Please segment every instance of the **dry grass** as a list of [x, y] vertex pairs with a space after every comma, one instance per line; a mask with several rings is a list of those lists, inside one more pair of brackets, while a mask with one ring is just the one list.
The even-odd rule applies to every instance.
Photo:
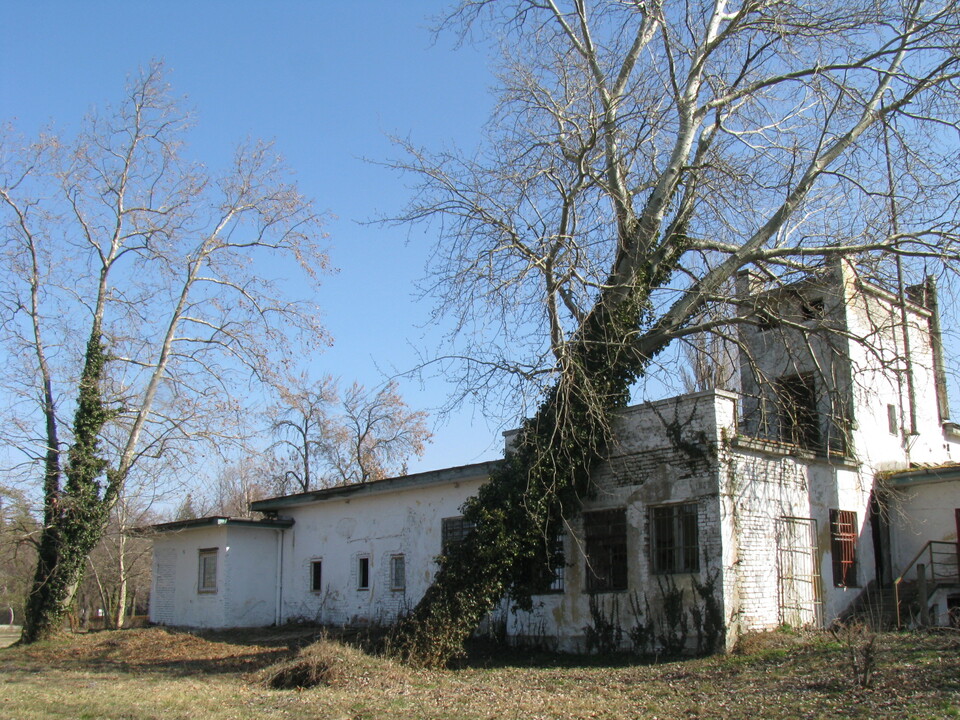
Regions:
[[[295, 718], [479, 719], [484, 718], [871, 718], [960, 718], [960, 635], [881, 635], [878, 641], [878, 667], [870, 689], [856, 686], [843, 645], [828, 636], [771, 634], [749, 638], [737, 654], [661, 664], [633, 664], [622, 658], [612, 662], [560, 656], [487, 655], [454, 672], [413, 671], [332, 641], [299, 632], [196, 635], [152, 629], [90, 634], [24, 648], [0, 649], [0, 720], [32, 720], [46, 718], [175, 720], [201, 717], [213, 720]], [[307, 665], [321, 683], [311, 689], [272, 690], [264, 685], [285, 669]]]

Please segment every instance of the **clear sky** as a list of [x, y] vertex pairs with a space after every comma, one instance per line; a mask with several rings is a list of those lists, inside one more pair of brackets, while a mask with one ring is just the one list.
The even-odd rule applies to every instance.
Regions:
[[[395, 134], [433, 148], [454, 143], [468, 148], [476, 144], [492, 104], [490, 54], [474, 45], [457, 48], [453, 36], [433, 37], [429, 20], [450, 3], [443, 0], [208, 0], [148, 2], [144, 0], [5, 0], [3, 7], [4, 38], [0, 45], [0, 117], [29, 138], [51, 123], [68, 133], [92, 106], [118, 102], [126, 77], [155, 59], [163, 59], [175, 94], [196, 111], [197, 126], [185, 155], [214, 167], [224, 163], [237, 143], [247, 138], [273, 139], [295, 171], [303, 191], [336, 217], [328, 221], [330, 257], [339, 272], [325, 279], [318, 300], [335, 345], [311, 360], [312, 371], [374, 386], [383, 380], [382, 372], [405, 371], [417, 363], [417, 348], [435, 348], [438, 328], [423, 329], [430, 303], [415, 301], [415, 281], [421, 276], [433, 238], [423, 231], [362, 224], [380, 215], [401, 210], [408, 194], [401, 176], [367, 161], [398, 157], [388, 138]], [[410, 463], [413, 472], [497, 457], [501, 442], [499, 430], [468, 408], [435, 429], [435, 440], [421, 460]], [[424, 387], [404, 380], [401, 391], [414, 408], [431, 410], [443, 403], [449, 388], [438, 378]]]

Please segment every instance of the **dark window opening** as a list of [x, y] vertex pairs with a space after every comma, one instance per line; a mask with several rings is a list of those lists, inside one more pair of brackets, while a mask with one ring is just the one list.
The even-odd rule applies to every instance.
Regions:
[[802, 318], [807, 321], [812, 320], [821, 320], [824, 316], [824, 301], [821, 297], [816, 299], [802, 300], [800, 310]]
[[778, 326], [778, 322], [767, 310], [761, 310], [756, 313], [757, 321], [757, 328], [759, 332], [766, 332]]
[[821, 445], [820, 417], [817, 408], [816, 382], [811, 374], [781, 377], [775, 382], [779, 436], [779, 440], [796, 444], [807, 449], [819, 449]]
[[699, 571], [699, 542], [698, 511], [696, 503], [689, 503], [650, 508], [651, 556], [652, 573], [659, 574], [694, 573]]
[[365, 590], [369, 589], [370, 575], [370, 561], [368, 557], [360, 557], [358, 564], [358, 581], [357, 588], [360, 590]]
[[587, 592], [619, 591], [627, 589], [627, 562], [626, 513], [625, 508], [583, 513], [585, 543]]
[[857, 576], [857, 565], [856, 544], [858, 532], [857, 516], [855, 511], [831, 509], [830, 514], [831, 540], [831, 549], [834, 586], [839, 587], [858, 587]]
[[565, 588], [565, 570], [564, 535], [555, 536], [548, 550], [549, 558], [537, 562], [529, 561], [527, 573], [531, 579], [531, 583], [538, 593], [546, 594], [551, 593], [562, 593]]
[[322, 591], [322, 561], [316, 560], [311, 562], [310, 577], [310, 589], [314, 592]]
[[453, 546], [463, 541], [466, 537], [475, 527], [474, 523], [466, 520], [461, 516], [442, 519], [441, 536], [441, 551], [445, 556]]

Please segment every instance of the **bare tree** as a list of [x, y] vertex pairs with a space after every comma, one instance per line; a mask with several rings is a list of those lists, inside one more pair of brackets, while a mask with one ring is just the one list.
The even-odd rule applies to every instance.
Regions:
[[406, 461], [412, 455], [421, 456], [432, 435], [426, 427], [426, 411], [410, 411], [400, 395], [395, 381], [391, 381], [378, 390], [369, 391], [356, 382], [343, 394], [342, 413], [336, 420], [323, 452], [335, 484], [350, 484], [382, 479], [393, 474], [406, 472]]
[[87, 569], [78, 592], [81, 602], [85, 596], [88, 602], [77, 610], [87, 618], [93, 617], [95, 608], [103, 611], [103, 626], [118, 629], [123, 627], [127, 617], [146, 601], [150, 591], [152, 548], [150, 536], [137, 530], [160, 520], [150, 506], [139, 505], [137, 499], [125, 493], [113, 507], [109, 521], [98, 543], [87, 557]]
[[892, 276], [895, 256], [906, 274], [927, 263], [953, 271], [957, 260], [957, 132], [960, 8], [948, 1], [826, 3], [633, 0], [465, 0], [447, 21], [465, 31], [488, 22], [504, 40], [500, 100], [486, 143], [478, 152], [434, 154], [406, 142], [408, 160], [397, 164], [420, 180], [418, 191], [402, 222], [436, 221], [440, 232], [428, 289], [440, 294], [439, 312], [455, 318], [453, 358], [465, 358], [459, 378], [464, 394], [491, 390], [509, 398], [530, 398], [523, 410], [537, 409], [521, 429], [516, 452], [464, 512], [478, 527], [442, 564], [435, 583], [399, 634], [400, 651], [419, 663], [443, 662], [509, 587], [522, 603], [531, 591], [529, 563], [551, 564], [551, 538], [590, 491], [590, 470], [609, 441], [610, 413], [627, 402], [635, 382], [657, 368], [658, 357], [676, 340], [732, 328], [757, 316], [730, 292], [738, 271], [753, 267], [777, 284], [840, 257]]
[[218, 471], [203, 506], [203, 515], [212, 514], [231, 517], [250, 518], [252, 514], [249, 508], [251, 502], [270, 496], [274, 488], [271, 475], [272, 465], [266, 457], [251, 456], [239, 461], [226, 464]]
[[278, 438], [273, 447], [288, 450], [286, 457], [279, 458], [278, 491], [287, 492], [292, 479], [298, 491], [305, 492], [312, 488], [365, 482], [380, 479], [405, 470], [409, 456], [421, 456], [432, 435], [426, 425], [427, 412], [410, 410], [398, 391], [397, 382], [391, 381], [376, 391], [367, 391], [365, 387], [355, 382], [341, 396], [336, 382], [328, 376], [303, 389], [281, 389], [281, 403], [271, 411], [274, 436]]
[[280, 451], [281, 457], [278, 462], [282, 468], [277, 479], [277, 490], [283, 493], [290, 491], [291, 485], [302, 493], [314, 487], [315, 463], [330, 438], [331, 432], [329, 415], [331, 406], [337, 401], [338, 393], [336, 383], [331, 376], [326, 376], [309, 385], [305, 377], [301, 376], [298, 380], [278, 389], [281, 401], [270, 410], [271, 420], [271, 431], [275, 440], [272, 446], [274, 452]]
[[14, 624], [21, 620], [36, 562], [36, 544], [40, 531], [40, 527], [24, 494], [16, 489], [0, 485], [0, 624]]
[[253, 272], [254, 263], [268, 258], [314, 277], [327, 263], [318, 245], [318, 217], [287, 176], [283, 163], [268, 144], [243, 145], [222, 177], [187, 162], [179, 155], [188, 120], [173, 100], [156, 64], [131, 79], [122, 103], [115, 109], [90, 115], [76, 140], [46, 136], [24, 147], [5, 137], [0, 160], [0, 205], [4, 227], [2, 250], [7, 271], [1, 282], [5, 390], [12, 399], [5, 440], [42, 470], [44, 505], [38, 564], [24, 628], [25, 642], [55, 633], [79, 583], [87, 555], [97, 543], [134, 467], [182, 452], [197, 438], [215, 438], [237, 408], [233, 382], [251, 376], [266, 378], [293, 340], [322, 341], [314, 309], [287, 297], [270, 280]]

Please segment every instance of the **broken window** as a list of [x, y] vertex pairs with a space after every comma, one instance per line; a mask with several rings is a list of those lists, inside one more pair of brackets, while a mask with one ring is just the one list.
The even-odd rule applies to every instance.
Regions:
[[654, 574], [694, 573], [699, 571], [699, 543], [698, 512], [697, 503], [685, 503], [653, 507], [649, 510], [651, 562], [651, 569]]
[[357, 587], [358, 590], [368, 590], [370, 586], [370, 561], [369, 557], [364, 556], [358, 558], [358, 564]]
[[441, 550], [442, 554], [446, 555], [450, 549], [456, 544], [462, 541], [474, 529], [474, 523], [466, 520], [461, 516], [442, 519], [441, 536]]
[[392, 590], [405, 590], [405, 557], [401, 554], [391, 556], [390, 561], [390, 585]]
[[833, 572], [833, 579], [835, 587], [858, 587], [857, 576], [857, 564], [856, 545], [858, 533], [857, 516], [856, 512], [836, 509], [830, 509], [831, 549]]
[[217, 593], [217, 564], [218, 548], [199, 549], [198, 593]]
[[817, 408], [817, 396], [815, 379], [812, 374], [784, 376], [777, 380], [774, 386], [776, 398], [779, 439], [785, 442], [790, 442], [806, 449], [819, 449], [821, 445], [820, 419]]
[[311, 561], [310, 574], [310, 588], [312, 592], [318, 592], [322, 590], [322, 560], [315, 560]]
[[626, 590], [628, 585], [627, 561], [626, 516], [625, 508], [599, 511], [587, 512], [583, 514], [586, 561], [587, 592], [601, 592]]

